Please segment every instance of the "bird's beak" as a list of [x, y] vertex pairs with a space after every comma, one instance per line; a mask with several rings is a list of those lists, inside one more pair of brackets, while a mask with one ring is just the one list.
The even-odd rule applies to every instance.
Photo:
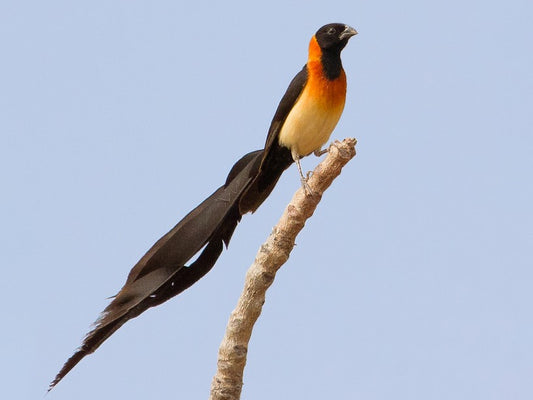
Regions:
[[344, 31], [340, 34], [339, 39], [343, 40], [343, 39], [352, 37], [358, 33], [355, 29], [347, 25], [346, 24]]

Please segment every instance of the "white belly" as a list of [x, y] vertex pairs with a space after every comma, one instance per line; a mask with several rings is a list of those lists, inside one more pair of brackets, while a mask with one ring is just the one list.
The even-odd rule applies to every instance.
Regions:
[[295, 152], [302, 157], [308, 155], [314, 151], [321, 149], [323, 145], [327, 143], [331, 134], [340, 118], [344, 107], [344, 101], [333, 104], [328, 100], [327, 96], [322, 98], [310, 95], [304, 92], [288, 115], [283, 125], [279, 134], [279, 143]]

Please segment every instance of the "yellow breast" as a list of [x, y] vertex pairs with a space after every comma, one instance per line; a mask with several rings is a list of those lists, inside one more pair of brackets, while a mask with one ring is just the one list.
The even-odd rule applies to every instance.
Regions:
[[279, 143], [295, 152], [302, 157], [322, 148], [328, 141], [331, 134], [340, 118], [345, 104], [346, 88], [346, 78], [343, 70], [336, 80], [328, 80], [322, 72], [322, 65], [318, 62], [308, 62], [308, 82], [293, 108], [288, 115], [279, 133]]

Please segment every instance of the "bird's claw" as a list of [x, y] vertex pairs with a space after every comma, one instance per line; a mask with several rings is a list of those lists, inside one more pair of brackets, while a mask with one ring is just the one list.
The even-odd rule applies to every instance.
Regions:
[[314, 191], [313, 191], [308, 183], [309, 173], [307, 174], [307, 178], [303, 177], [301, 179], [301, 183], [304, 190], [306, 196], [310, 196], [314, 194]]
[[316, 150], [313, 152], [315, 156], [319, 157], [328, 152], [329, 150], [329, 148], [325, 148], [327, 149], [320, 149]]

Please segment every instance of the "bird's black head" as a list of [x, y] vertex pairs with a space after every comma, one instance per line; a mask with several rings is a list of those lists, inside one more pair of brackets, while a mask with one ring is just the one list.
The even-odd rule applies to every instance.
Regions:
[[333, 23], [322, 26], [316, 33], [315, 37], [321, 49], [326, 50], [332, 50], [340, 52], [346, 45], [350, 37], [351, 37], [357, 34], [357, 31], [353, 28], [347, 25], [338, 23]]

